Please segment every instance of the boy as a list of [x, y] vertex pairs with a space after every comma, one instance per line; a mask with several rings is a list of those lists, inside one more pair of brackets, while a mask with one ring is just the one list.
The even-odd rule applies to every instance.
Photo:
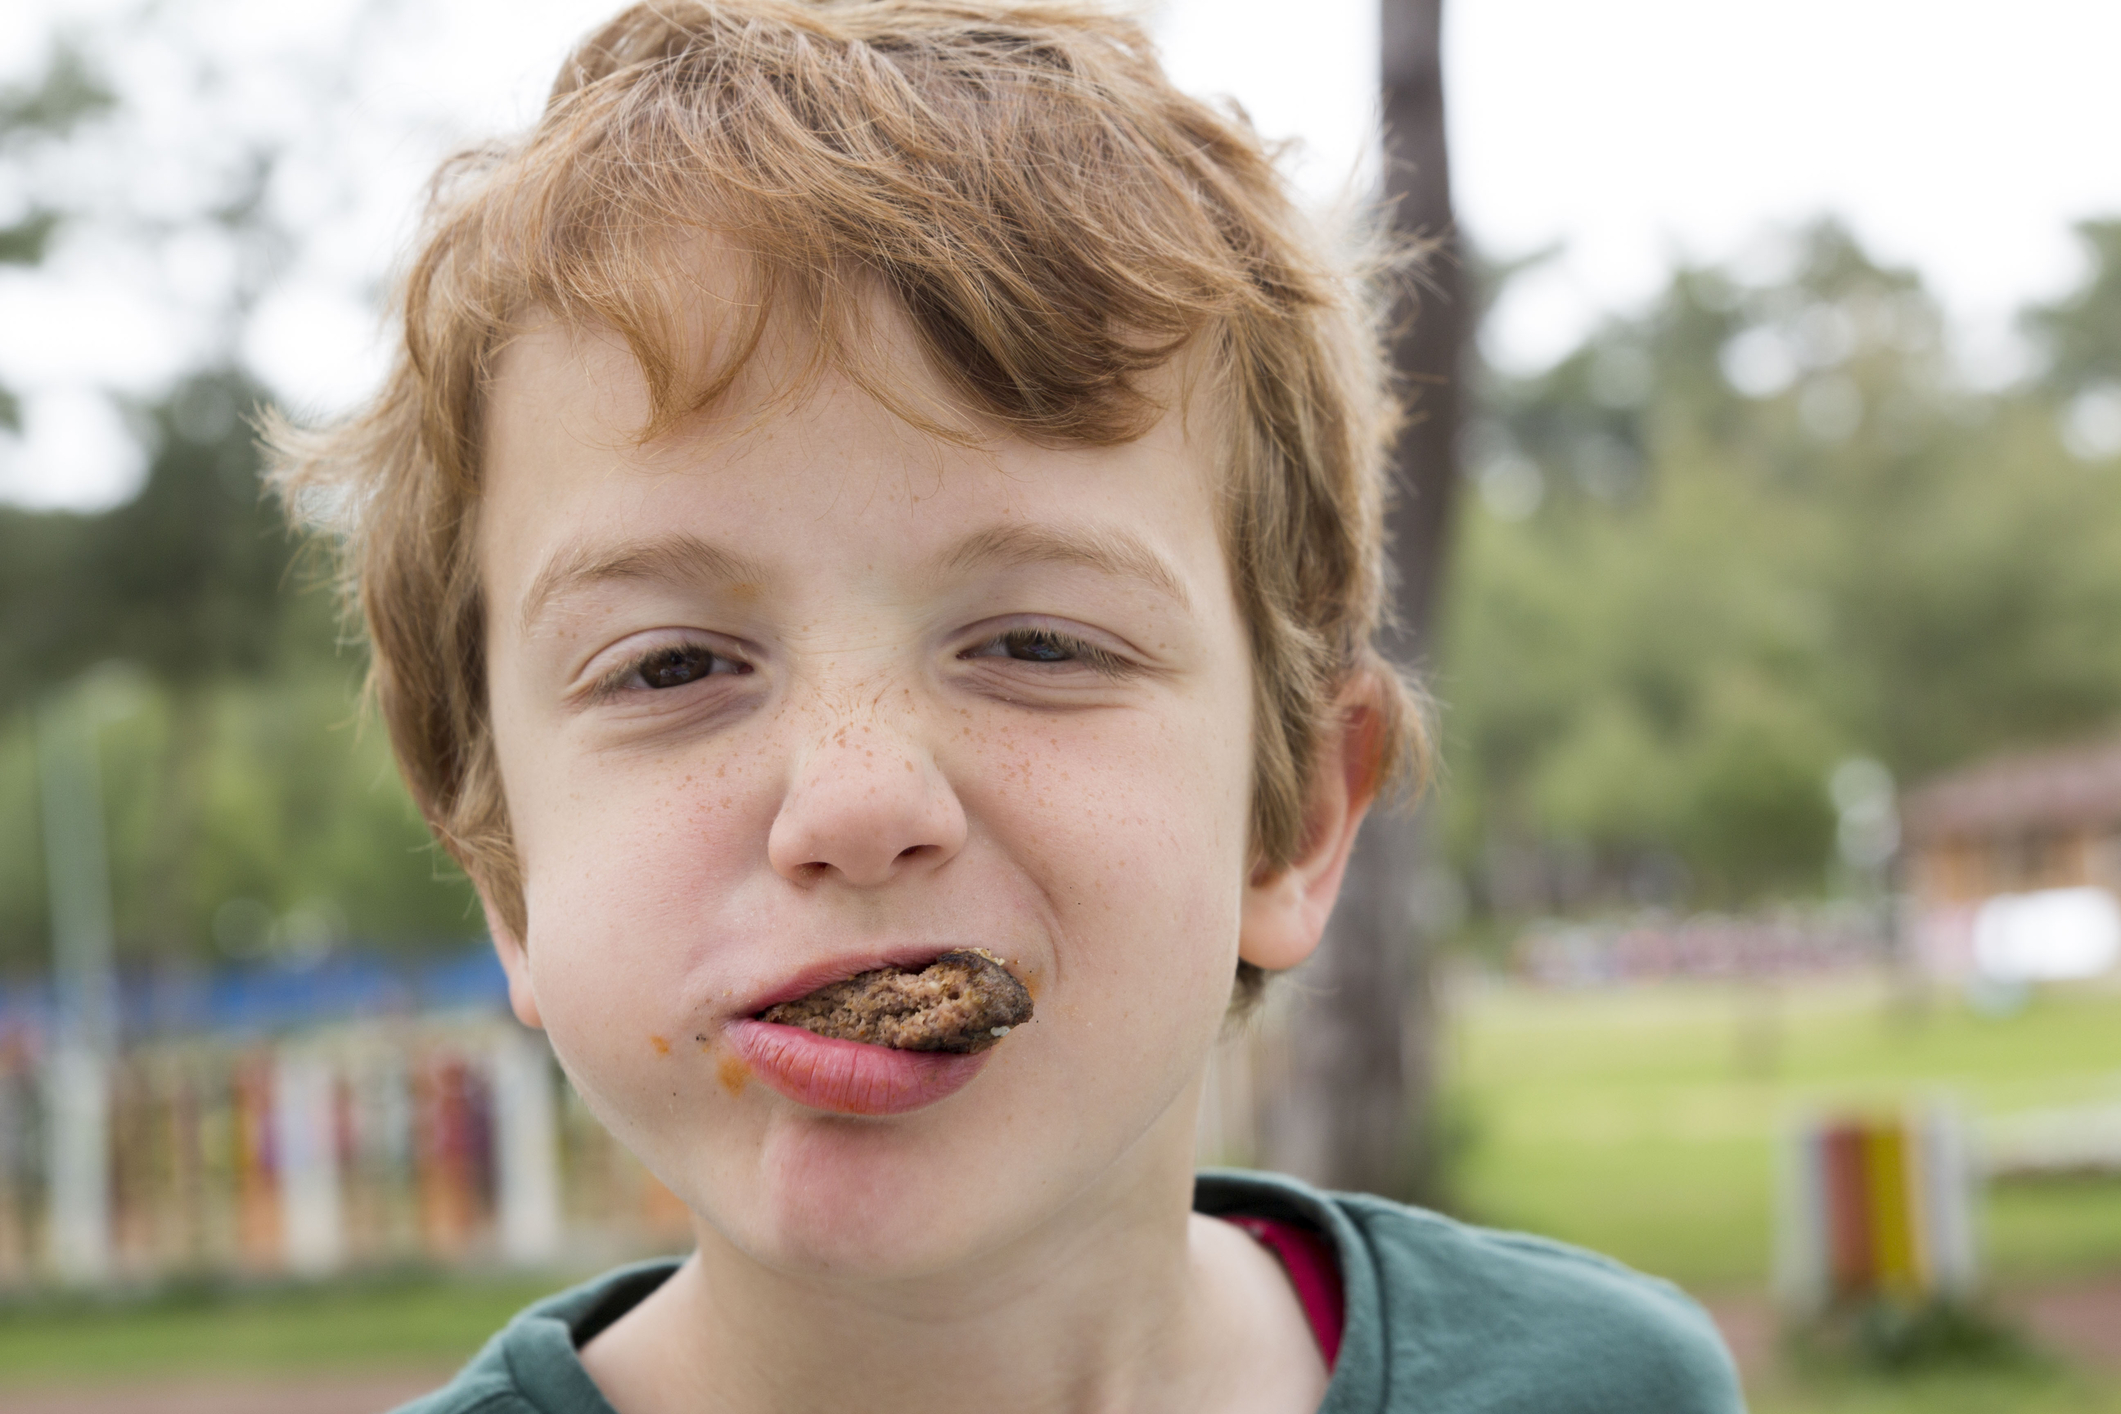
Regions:
[[1208, 1053], [1230, 1007], [1316, 947], [1364, 808], [1420, 748], [1404, 688], [1369, 645], [1380, 607], [1379, 482], [1392, 412], [1360, 286], [1299, 220], [1249, 129], [1170, 90], [1134, 26], [1090, 9], [930, 0], [671, 0], [622, 13], [573, 56], [535, 132], [447, 170], [404, 295], [405, 348], [376, 403], [339, 429], [282, 442], [283, 487], [295, 505], [331, 512], [372, 640], [377, 694], [417, 801], [479, 889], [522, 1021], [544, 1029], [584, 1100], [695, 1214], [696, 1253], [620, 1271], [530, 1310], [422, 1411], [1201, 1410], [1727, 1410], [1739, 1407], [1727, 1360], [1700, 1311], [1670, 1289], [1578, 1252], [1265, 1176], [1193, 1175], [1194, 1122]]

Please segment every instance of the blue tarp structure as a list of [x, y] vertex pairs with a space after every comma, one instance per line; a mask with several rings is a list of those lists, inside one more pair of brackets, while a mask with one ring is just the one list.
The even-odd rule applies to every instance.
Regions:
[[[267, 963], [184, 971], [164, 970], [121, 973], [118, 987], [121, 1039], [125, 1042], [194, 1032], [267, 1034], [360, 1017], [468, 1010], [501, 1011], [507, 1007], [506, 980], [490, 944], [481, 941], [436, 956], [414, 957], [348, 948], [306, 965]], [[23, 1029], [48, 1035], [53, 1009], [50, 981], [0, 984], [0, 1031]]]

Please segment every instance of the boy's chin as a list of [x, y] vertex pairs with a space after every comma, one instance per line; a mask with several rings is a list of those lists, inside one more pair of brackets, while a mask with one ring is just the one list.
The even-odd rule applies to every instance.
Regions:
[[1148, 1136], [1123, 1114], [1106, 1111], [1088, 1125], [1073, 1111], [1036, 1122], [1036, 1103], [958, 1108], [971, 1094], [946, 1101], [912, 1122], [784, 1114], [768, 1125], [754, 1150], [737, 1164], [701, 1168], [701, 1185], [686, 1197], [708, 1228], [700, 1238], [784, 1275], [857, 1281], [911, 1280], [970, 1269], [1031, 1243], [1063, 1209], [1099, 1190], [1114, 1199], [1144, 1179], [1156, 1190], [1190, 1183], [1192, 1090], [1167, 1110], [1131, 1116], [1147, 1122]]
[[[1096, 1209], [1182, 1217], [1192, 1180], [1194, 1135], [1205, 1057], [1188, 1068], [1162, 1056], [1137, 1056], [1138, 1065], [1098, 1067], [1077, 1056], [1043, 1063], [1009, 1055], [1006, 1042], [992, 1065], [963, 1090], [913, 1113], [880, 1117], [833, 1115], [803, 1108], [753, 1087], [724, 1122], [675, 1150], [666, 1131], [638, 1151], [696, 1215], [704, 1258], [750, 1263], [790, 1277], [854, 1282], [908, 1280], [975, 1271], [1013, 1253], [1029, 1256], [1044, 1245], [1042, 1234], [1079, 1233]], [[1069, 1078], [1096, 1069], [1100, 1084]]]
[[1025, 1222], [1023, 1183], [998, 1173], [992, 1156], [948, 1143], [906, 1144], [885, 1142], [865, 1125], [843, 1122], [802, 1125], [803, 1133], [777, 1135], [738, 1190], [714, 1194], [700, 1210], [731, 1246], [764, 1266], [791, 1275], [863, 1281], [913, 1279], [963, 1267], [1018, 1237]]

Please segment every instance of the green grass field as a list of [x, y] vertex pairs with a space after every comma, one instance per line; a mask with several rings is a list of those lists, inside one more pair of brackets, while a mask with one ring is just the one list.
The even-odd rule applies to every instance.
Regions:
[[[1534, 1230], [1586, 1245], [1696, 1288], [1761, 1285], [1768, 1272], [1775, 1144], [1797, 1115], [1832, 1106], [1890, 1106], [1928, 1097], [1950, 1098], [1971, 1118], [2029, 1108], [2121, 1099], [2121, 993], [2107, 988], [2049, 992], [2012, 1017], [1984, 1017], [1950, 1001], [1912, 1012], [1873, 983], [1774, 988], [1682, 985], [1567, 993], [1480, 986], [1460, 991], [1447, 1048], [1449, 1107], [1458, 1141], [1451, 1176], [1457, 1205], [1479, 1221]], [[1986, 1202], [1986, 1269], [2004, 1282], [2121, 1268], [2121, 1184], [2080, 1180], [1995, 1186]]]
[[8, 1387], [132, 1383], [171, 1376], [266, 1375], [406, 1368], [446, 1372], [464, 1361], [520, 1308], [578, 1278], [566, 1276], [475, 1279], [423, 1275], [299, 1285], [166, 1292], [135, 1300], [18, 1303], [0, 1306], [0, 1393]]
[[[2121, 1099], [2121, 990], [2088, 988], [2049, 991], [2011, 1017], [1984, 1017], [1951, 1000], [1911, 1009], [1875, 982], [1792, 986], [1671, 985], [1566, 993], [1477, 985], [1456, 992], [1446, 1054], [1452, 1198], [1467, 1217], [1581, 1243], [1704, 1292], [1760, 1290], [1769, 1276], [1776, 1143], [1797, 1116], [1831, 1107], [1890, 1107], [1928, 1098], [1949, 1099], [1970, 1119], [2030, 1108]], [[1836, 1369], [1771, 1370], [1749, 1391], [1757, 1414], [1928, 1414], [2004, 1410], [2019, 1414], [2121, 1414], [2121, 1378], [2041, 1358], [2015, 1368], [1959, 1369], [1896, 1377]], [[2079, 1179], [1991, 1186], [1982, 1210], [1984, 1269], [1994, 1284], [2013, 1287], [2121, 1269], [2121, 1181]]]
[[1848, 1375], [1776, 1380], [1749, 1391], [1752, 1414], [2121, 1414], [2121, 1382], [2099, 1380], [2083, 1373], [2059, 1369], [2038, 1369], [2023, 1371], [1941, 1371], [1910, 1377]]

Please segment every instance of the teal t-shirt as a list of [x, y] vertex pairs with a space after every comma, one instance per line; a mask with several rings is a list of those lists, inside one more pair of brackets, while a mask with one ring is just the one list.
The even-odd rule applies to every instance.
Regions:
[[[1730, 1358], [1705, 1312], [1677, 1288], [1580, 1249], [1529, 1236], [1491, 1231], [1365, 1195], [1323, 1193], [1281, 1176], [1217, 1170], [1198, 1176], [1194, 1208], [1208, 1215], [1265, 1217], [1312, 1227], [1327, 1236], [1339, 1259], [1346, 1304], [1342, 1344], [1320, 1414], [1740, 1414], [1745, 1408]], [[675, 1258], [627, 1266], [530, 1307], [493, 1338], [448, 1386], [404, 1408], [400, 1414], [613, 1414], [576, 1355], [579, 1347], [654, 1290], [677, 1266]]]

